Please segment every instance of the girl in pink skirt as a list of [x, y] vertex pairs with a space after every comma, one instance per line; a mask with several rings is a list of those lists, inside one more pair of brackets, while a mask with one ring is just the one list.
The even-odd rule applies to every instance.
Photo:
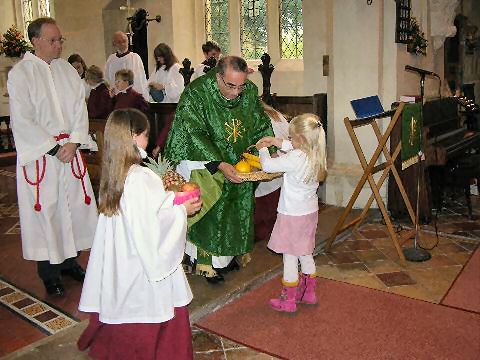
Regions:
[[[313, 254], [318, 216], [318, 202], [317, 189], [320, 181], [323, 181], [326, 175], [326, 147], [325, 134], [319, 117], [313, 114], [305, 114], [295, 117], [289, 124], [289, 140], [270, 137], [263, 138], [256, 144], [259, 154], [262, 167], [265, 172], [284, 172], [280, 198], [277, 210], [278, 216], [268, 246], [271, 250], [283, 254], [284, 270], [282, 282], [283, 288], [279, 298], [270, 300], [270, 306], [275, 310], [292, 313], [296, 311], [298, 302], [314, 306], [317, 302], [315, 291], [316, 285], [316, 270]], [[272, 159], [267, 148], [272, 145], [281, 149], [286, 154]], [[299, 277], [298, 266], [300, 261], [301, 273]]]

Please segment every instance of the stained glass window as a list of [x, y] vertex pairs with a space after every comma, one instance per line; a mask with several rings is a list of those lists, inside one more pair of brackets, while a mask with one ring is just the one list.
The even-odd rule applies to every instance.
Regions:
[[50, 17], [50, 1], [48, 0], [38, 0], [38, 8], [39, 16], [42, 17]]
[[224, 54], [228, 54], [230, 46], [229, 29], [229, 9], [228, 0], [205, 0], [205, 26], [206, 40], [214, 40], [219, 46]]
[[241, 0], [241, 49], [242, 57], [247, 60], [258, 59], [267, 51], [267, 13], [266, 0]]
[[303, 23], [302, 4], [302, 0], [280, 0], [280, 31], [281, 29], [280, 39], [281, 57], [288, 59], [303, 59]]
[[27, 30], [28, 26], [33, 19], [33, 11], [32, 0], [22, 0], [21, 4], [22, 6], [22, 12], [24, 31], [25, 37], [27, 37]]

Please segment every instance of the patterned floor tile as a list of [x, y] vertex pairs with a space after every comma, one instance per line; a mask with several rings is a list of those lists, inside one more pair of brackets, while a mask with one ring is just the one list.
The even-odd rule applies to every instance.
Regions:
[[416, 283], [416, 281], [410, 277], [410, 276], [407, 272], [401, 271], [396, 272], [384, 273], [376, 274], [376, 276], [388, 287], [390, 287], [406, 285], [412, 285]]

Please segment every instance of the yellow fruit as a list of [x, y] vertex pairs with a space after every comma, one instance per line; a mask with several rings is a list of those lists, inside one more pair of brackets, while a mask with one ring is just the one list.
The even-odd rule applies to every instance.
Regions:
[[246, 159], [246, 160], [250, 166], [254, 167], [260, 170], [262, 169], [262, 167], [259, 161], [249, 160], [251, 159]]
[[238, 172], [243, 173], [249, 173], [251, 170], [251, 166], [248, 162], [244, 160], [240, 160], [235, 166], [235, 168]]
[[252, 160], [258, 162], [260, 162], [260, 160], [259, 156], [254, 155], [249, 153], [243, 153], [242, 155], [245, 159]]

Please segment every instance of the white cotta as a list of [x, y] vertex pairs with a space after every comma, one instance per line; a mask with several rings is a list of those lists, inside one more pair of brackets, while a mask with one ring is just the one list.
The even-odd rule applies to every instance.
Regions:
[[202, 63], [194, 67], [194, 72], [192, 75], [191, 81], [192, 81], [204, 75], [205, 75], [204, 68], [205, 70], [206, 65]]
[[175, 63], [167, 70], [165, 70], [165, 65], [162, 65], [159, 69], [152, 72], [148, 81], [149, 83], [153, 82], [163, 84], [165, 87], [165, 97], [161, 103], [178, 103], [181, 95], [184, 89], [184, 79], [180, 72], [179, 73], [180, 67], [179, 63]]
[[81, 311], [99, 313], [100, 321], [111, 324], [126, 323], [156, 323], [170, 320], [174, 315], [174, 307], [186, 306], [192, 300], [192, 294], [181, 264], [183, 258], [186, 238], [187, 224], [186, 208], [182, 205], [173, 205], [174, 193], [164, 190], [161, 179], [148, 168], [133, 165], [128, 172], [120, 202], [120, 214], [109, 217], [100, 214], [93, 246], [91, 251], [79, 307]]
[[114, 86], [115, 82], [115, 73], [120, 70], [125, 69], [131, 70], [134, 75], [134, 81], [133, 86], [134, 90], [143, 95], [144, 99], [148, 102], [149, 95], [146, 76], [143, 63], [139, 55], [133, 52], [131, 52], [126, 55], [119, 57], [114, 53], [109, 56], [105, 65], [105, 70], [104, 75], [105, 79], [109, 84], [110, 86]]
[[[62, 145], [66, 142], [79, 143], [84, 147], [88, 147], [90, 142], [88, 134], [88, 118], [84, 95], [84, 86], [75, 69], [63, 59], [53, 59], [50, 65], [31, 53], [26, 53], [24, 57], [9, 73], [7, 85], [9, 94], [11, 121], [11, 126], [15, 141], [17, 154], [17, 190], [21, 229], [23, 255], [26, 260], [48, 260], [52, 263], [62, 263], [66, 258], [76, 257], [78, 251], [91, 247], [97, 219], [97, 210], [94, 196], [88, 175], [78, 152], [78, 163], [74, 160], [73, 167], [76, 174], [86, 173], [83, 179], [85, 191], [91, 202], [87, 205], [81, 181], [73, 175], [71, 163], [62, 163], [55, 157], [45, 154], [58, 143]], [[69, 138], [57, 141], [53, 138], [61, 134], [67, 134]], [[41, 207], [40, 211], [33, 210], [37, 199]], [[28, 184], [26, 178], [32, 182], [39, 182], [37, 195], [37, 186]], [[44, 171], [44, 176], [41, 181], [37, 181], [37, 174], [40, 178]]]

